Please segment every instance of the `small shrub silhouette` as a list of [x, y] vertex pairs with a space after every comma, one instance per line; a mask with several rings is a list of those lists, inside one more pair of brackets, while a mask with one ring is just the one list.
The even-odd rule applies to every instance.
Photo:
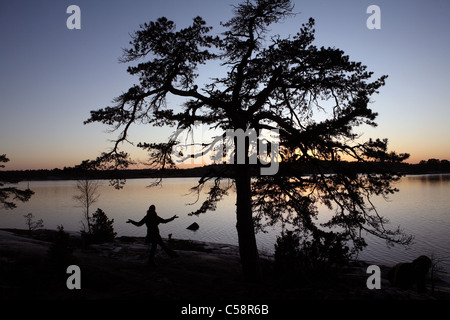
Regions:
[[296, 271], [300, 266], [300, 238], [297, 233], [295, 233], [292, 231], [288, 231], [282, 233], [277, 239], [275, 246], [275, 252], [274, 254], [276, 266], [280, 271], [290, 273]]
[[113, 227], [114, 219], [109, 219], [104, 211], [98, 208], [96, 212], [92, 216], [90, 226], [91, 224], [91, 231], [89, 232], [82, 230], [81, 233], [83, 240], [88, 244], [111, 242], [113, 242], [115, 237], [117, 233], [115, 232]]
[[279, 236], [275, 245], [275, 263], [278, 271], [291, 275], [295, 272], [301, 274], [326, 270], [333, 266], [346, 264], [350, 259], [354, 252], [346, 244], [347, 239], [343, 235], [330, 232], [319, 232], [309, 237], [303, 236], [298, 232], [290, 231], [286, 231]]
[[31, 213], [26, 214], [28, 215], [24, 215], [25, 221], [26, 219], [26, 224], [28, 228], [28, 232], [30, 233], [35, 230], [44, 228], [43, 219], [40, 219], [36, 221], [34, 219], [34, 215]]

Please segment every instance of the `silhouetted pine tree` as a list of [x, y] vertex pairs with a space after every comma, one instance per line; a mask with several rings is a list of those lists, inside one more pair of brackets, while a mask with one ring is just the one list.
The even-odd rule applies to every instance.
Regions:
[[[263, 164], [252, 165], [249, 160], [250, 144], [248, 140], [239, 151], [244, 163], [225, 165], [221, 171], [204, 175], [196, 189], [199, 193], [209, 182], [214, 181], [206, 200], [195, 214], [213, 210], [230, 188], [236, 187], [236, 213], [240, 255], [245, 277], [250, 280], [261, 277], [255, 231], [266, 223], [289, 223], [322, 237], [327, 229], [339, 228], [335, 236], [353, 239], [358, 250], [364, 246], [360, 230], [365, 230], [390, 242], [408, 243], [410, 239], [397, 230], [392, 231], [385, 228], [386, 221], [375, 211], [369, 199], [374, 195], [387, 196], [397, 190], [391, 184], [400, 177], [385, 167], [385, 163], [401, 162], [409, 156], [387, 151], [387, 139], [360, 141], [353, 129], [362, 125], [376, 126], [375, 119], [377, 114], [369, 108], [370, 99], [385, 83], [387, 76], [372, 80], [373, 73], [359, 62], [354, 62], [340, 49], [314, 46], [314, 21], [311, 17], [294, 35], [284, 38], [269, 33], [271, 25], [292, 16], [293, 4], [288, 0], [248, 0], [234, 7], [234, 16], [222, 25], [227, 31], [217, 35], [210, 35], [211, 29], [201, 17], [194, 18], [192, 25], [178, 30], [173, 22], [164, 17], [142, 25], [132, 35], [131, 48], [125, 50], [121, 62], [130, 63], [127, 72], [138, 77], [139, 82], [116, 98], [113, 105], [94, 111], [85, 123], [99, 122], [121, 130], [111, 152], [104, 153], [93, 161], [84, 161], [80, 167], [102, 169], [126, 168], [131, 162], [129, 155], [120, 149], [121, 144], [129, 139], [129, 129], [135, 124], [158, 126], [173, 126], [177, 129], [193, 129], [197, 120], [212, 129], [237, 131], [249, 129], [279, 131], [279, 159], [283, 165], [277, 174], [262, 176], [258, 170]], [[138, 146], [149, 152], [150, 163], [162, 169], [175, 166], [174, 155], [181, 155], [187, 159], [199, 157], [202, 153], [213, 149], [216, 141], [201, 144], [202, 150], [184, 154], [174, 152], [183, 142], [173, 137], [166, 142], [139, 142]], [[197, 69], [201, 65], [219, 61], [222, 68], [205, 86], [198, 81]], [[335, 208], [335, 213], [324, 227], [317, 223], [317, 202]], [[377, 164], [361, 174], [341, 165], [340, 159]], [[168, 104], [166, 99], [170, 94], [185, 99], [182, 109]], [[232, 177], [232, 182], [221, 180], [222, 176]], [[234, 140], [234, 153], [236, 157], [238, 141]], [[316, 172], [308, 177], [304, 172]], [[335, 174], [327, 174], [331, 169]]]

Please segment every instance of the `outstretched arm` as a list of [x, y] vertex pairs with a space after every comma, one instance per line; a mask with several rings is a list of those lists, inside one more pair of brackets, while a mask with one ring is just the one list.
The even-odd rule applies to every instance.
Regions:
[[128, 223], [130, 223], [134, 225], [140, 227], [138, 226], [142, 226], [145, 222], [146, 217], [144, 217], [141, 221], [137, 222], [133, 220], [129, 219], [125, 222]]
[[174, 216], [168, 219], [164, 219], [160, 217], [157, 218], [159, 218], [159, 222], [162, 223], [167, 223], [172, 221], [177, 218], [179, 217], [176, 215], [174, 215]]

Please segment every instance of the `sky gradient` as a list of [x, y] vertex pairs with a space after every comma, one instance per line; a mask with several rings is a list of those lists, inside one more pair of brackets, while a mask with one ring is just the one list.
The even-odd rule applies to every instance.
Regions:
[[[219, 24], [232, 16], [232, 5], [240, 2], [229, 0], [170, 0], [160, 1], [124, 0], [103, 1], [71, 0], [43, 0], [37, 1], [7, 0], [0, 3], [0, 154], [6, 154], [11, 161], [6, 168], [10, 170], [62, 168], [79, 164], [82, 160], [94, 158], [111, 147], [110, 139], [115, 139], [118, 133], [107, 133], [108, 127], [100, 124], [82, 125], [90, 116], [90, 111], [110, 105], [112, 100], [139, 80], [126, 73], [127, 65], [117, 62], [124, 48], [128, 47], [131, 32], [138, 29], [140, 24], [165, 16], [176, 23], [178, 29], [189, 25], [195, 16], [202, 16], [213, 28], [212, 33], [224, 31]], [[385, 74], [389, 76], [384, 87], [373, 98], [372, 110], [379, 113], [377, 128], [358, 128], [365, 138], [388, 138], [390, 149], [411, 154], [410, 163], [431, 158], [450, 159], [450, 110], [447, 96], [449, 88], [450, 57], [450, 0], [416, 1], [386, 1], [382, 0], [358, 1], [306, 0], [294, 2], [297, 15], [272, 28], [272, 32], [285, 36], [296, 33], [310, 16], [316, 20], [316, 45], [342, 49], [352, 60], [362, 62], [377, 77]], [[130, 134], [138, 141], [163, 141], [172, 129], [145, 127], [134, 127]], [[74, 4], [81, 8], [81, 30], [70, 30], [66, 27], [67, 7]], [[366, 22], [370, 15], [366, 13], [367, 6], [377, 4], [381, 10], [381, 30], [367, 29]], [[145, 154], [132, 147], [126, 149], [137, 159], [145, 160]], [[208, 69], [204, 78], [215, 76], [214, 70]]]

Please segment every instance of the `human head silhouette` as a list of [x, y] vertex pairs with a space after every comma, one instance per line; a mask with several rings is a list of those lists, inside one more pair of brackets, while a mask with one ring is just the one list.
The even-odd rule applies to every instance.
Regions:
[[149, 214], [156, 214], [155, 205], [152, 204], [149, 208], [148, 211]]

